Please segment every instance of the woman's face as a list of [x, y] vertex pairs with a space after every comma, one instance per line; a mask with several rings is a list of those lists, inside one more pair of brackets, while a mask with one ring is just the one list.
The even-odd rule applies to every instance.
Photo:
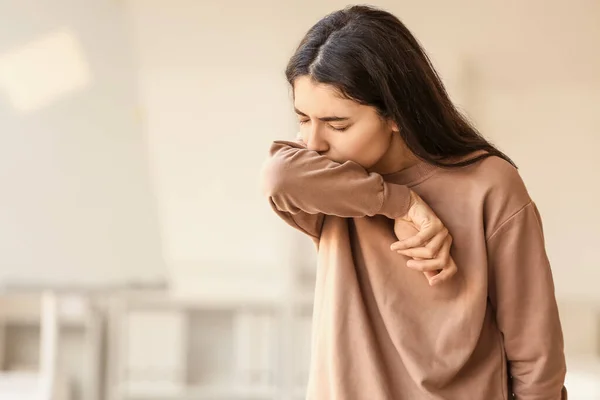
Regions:
[[313, 150], [337, 162], [354, 161], [369, 170], [383, 159], [394, 141], [398, 137], [396, 125], [390, 121], [386, 121], [380, 117], [374, 107], [362, 105], [354, 101], [342, 97], [333, 86], [316, 82], [306, 75], [296, 79], [294, 83], [294, 106], [300, 125], [300, 133], [302, 141], [306, 144], [308, 149]]

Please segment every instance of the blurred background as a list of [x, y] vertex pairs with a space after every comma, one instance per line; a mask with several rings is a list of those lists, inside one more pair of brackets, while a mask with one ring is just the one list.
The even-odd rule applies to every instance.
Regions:
[[[0, 400], [207, 399], [302, 400], [307, 377], [315, 261], [313, 244], [277, 219], [260, 193], [257, 180], [271, 140], [294, 137], [297, 129], [290, 94], [282, 71], [306, 30], [325, 14], [348, 5], [344, 1], [290, 0], [0, 0]], [[455, 101], [485, 135], [515, 160], [543, 217], [548, 252], [552, 263], [565, 337], [572, 399], [600, 400], [600, 264], [598, 257], [600, 207], [600, 0], [544, 0], [489, 2], [463, 0], [371, 1], [399, 16], [423, 44]]]

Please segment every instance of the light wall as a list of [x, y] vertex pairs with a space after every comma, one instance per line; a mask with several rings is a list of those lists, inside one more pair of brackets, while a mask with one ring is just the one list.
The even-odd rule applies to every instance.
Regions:
[[101, 286], [166, 278], [156, 206], [148, 171], [145, 140], [138, 114], [134, 59], [122, 2], [87, 0], [56, 0], [51, 2], [23, 0], [0, 2], [0, 183], [0, 284], [22, 285]]

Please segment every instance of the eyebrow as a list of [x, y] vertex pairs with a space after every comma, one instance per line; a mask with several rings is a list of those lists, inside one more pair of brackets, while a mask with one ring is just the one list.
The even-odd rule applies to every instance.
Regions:
[[[319, 120], [325, 122], [347, 121], [349, 118], [347, 117], [328, 116], [330, 117], [326, 117], [318, 118]], [[301, 116], [308, 117], [307, 115], [299, 110], [295, 107], [294, 106], [294, 111], [299, 115]]]

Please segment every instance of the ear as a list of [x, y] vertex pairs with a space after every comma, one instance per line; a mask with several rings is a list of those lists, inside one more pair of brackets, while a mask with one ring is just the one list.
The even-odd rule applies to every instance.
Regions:
[[393, 120], [389, 119], [388, 122], [389, 127], [393, 132], [398, 133], [399, 131], [399, 129], [397, 125]]

